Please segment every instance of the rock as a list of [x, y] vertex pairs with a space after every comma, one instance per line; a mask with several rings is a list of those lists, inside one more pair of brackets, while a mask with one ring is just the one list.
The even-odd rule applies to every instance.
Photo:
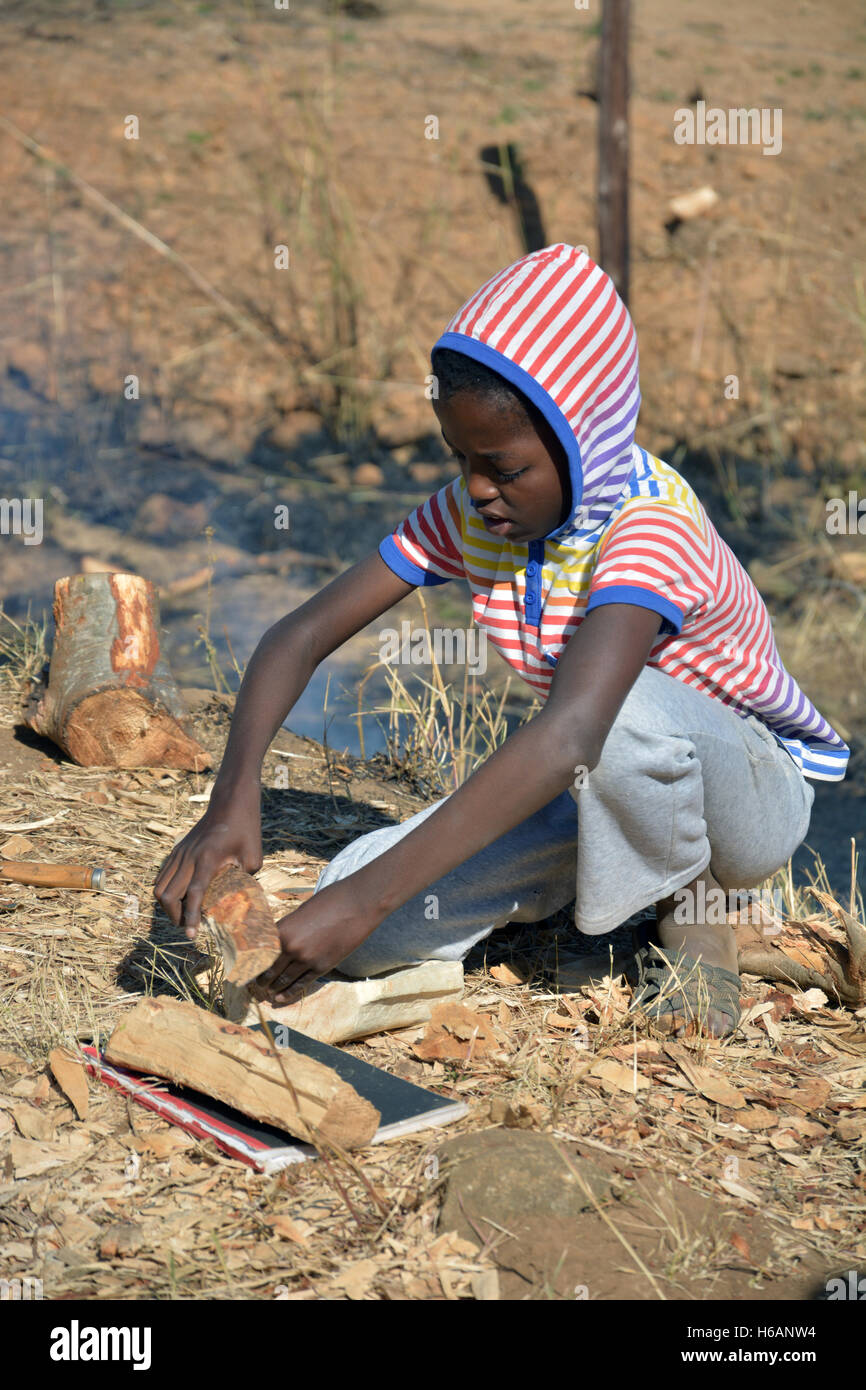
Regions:
[[272, 448], [290, 453], [295, 450], [300, 442], [321, 436], [323, 427], [321, 418], [318, 413], [307, 410], [297, 410], [289, 413], [277, 422], [269, 433], [268, 442]]
[[310, 460], [310, 468], [324, 480], [336, 485], [347, 488], [352, 485], [352, 477], [347, 462], [350, 456], [345, 451], [336, 453], [319, 455]]
[[439, 464], [419, 462], [410, 464], [408, 471], [413, 480], [425, 486], [438, 483], [442, 476], [442, 468]]
[[163, 493], [152, 493], [142, 504], [136, 513], [134, 528], [137, 532], [162, 538], [190, 538], [200, 535], [207, 523], [209, 511], [205, 502], [190, 504], [184, 503]]
[[382, 486], [385, 482], [385, 476], [383, 471], [376, 463], [366, 462], [357, 466], [352, 473], [352, 481], [354, 485], [377, 487]]
[[711, 210], [718, 203], [718, 194], [708, 184], [697, 189], [670, 199], [668, 205], [669, 215], [681, 221], [686, 221], [701, 215]]
[[[440, 1146], [437, 1153], [446, 1185], [445, 1199], [439, 1216], [438, 1231], [452, 1230], [467, 1239], [479, 1240], [479, 1232], [489, 1234], [488, 1219], [518, 1236], [536, 1218], [555, 1218], [564, 1223], [595, 1207], [570, 1168], [575, 1169], [600, 1205], [616, 1196], [611, 1180], [593, 1163], [577, 1156], [569, 1146], [559, 1144], [551, 1136], [526, 1130], [497, 1128], [461, 1135]], [[562, 1150], [568, 1152], [569, 1163], [563, 1159]]]

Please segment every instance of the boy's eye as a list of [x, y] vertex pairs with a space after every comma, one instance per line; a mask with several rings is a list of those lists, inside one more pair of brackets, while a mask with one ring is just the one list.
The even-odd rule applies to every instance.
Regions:
[[[519, 469], [510, 473], [506, 473], [497, 471], [497, 477], [500, 482], [505, 483], [510, 483], [520, 476], [526, 469]], [[459, 463], [463, 461], [464, 456], [453, 449], [449, 447], [449, 455]]]

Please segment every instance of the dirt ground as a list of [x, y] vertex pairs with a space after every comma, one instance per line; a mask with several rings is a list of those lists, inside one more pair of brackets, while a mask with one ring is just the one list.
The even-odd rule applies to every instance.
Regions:
[[[584, 243], [595, 253], [596, 17], [547, 0], [417, 7], [399, 3], [274, 7], [181, 0], [4, 0], [0, 57], [0, 489], [45, 498], [46, 540], [33, 548], [2, 538], [0, 594], [9, 613], [39, 612], [58, 576], [91, 561], [134, 567], [160, 584], [176, 670], [203, 686], [209, 674], [192, 642], [209, 572], [216, 630], [225, 622], [240, 647], [304, 594], [371, 548], [390, 525], [449, 476], [423, 387], [432, 343], [469, 293], [522, 251], [514, 209], [491, 189], [480, 151], [514, 141], [550, 241]], [[0, 1263], [5, 1275], [42, 1279], [46, 1298], [753, 1300], [814, 1297], [828, 1274], [866, 1263], [866, 1016], [747, 978], [742, 1028], [724, 1044], [668, 1045], [634, 1032], [627, 989], [601, 946], [591, 958], [566, 919], [506, 931], [467, 960], [465, 1005], [487, 1018], [496, 1046], [469, 1059], [420, 1060], [417, 1036], [384, 1036], [351, 1046], [366, 1059], [470, 1105], [463, 1122], [365, 1150], [356, 1168], [329, 1174], [318, 1162], [262, 1178], [92, 1082], [86, 1116], [79, 1117], [47, 1070], [49, 1049], [105, 1033], [144, 990], [219, 997], [219, 974], [153, 910], [152, 883], [172, 840], [197, 818], [205, 776], [77, 768], [19, 726], [11, 690], [0, 701], [0, 854], [110, 865], [110, 895], [10, 888], [0, 893]], [[831, 800], [822, 845], [845, 869], [851, 836], [863, 843], [866, 558], [861, 537], [826, 534], [826, 499], [866, 491], [864, 428], [866, 18], [855, 2], [672, 7], [648, 0], [632, 8], [632, 308], [641, 347], [643, 405], [638, 439], [687, 474], [769, 602], [785, 663], [854, 750], [844, 796]], [[264, 765], [266, 862], [310, 877], [348, 841], [423, 804], [380, 760], [368, 766], [282, 731]], [[674, 111], [703, 98], [711, 105], [783, 108], [783, 151], [674, 144]], [[197, 733], [219, 757], [231, 702], [192, 697]], [[709, 183], [720, 199], [708, 215], [669, 230], [669, 199]], [[292, 504], [288, 549], [280, 550], [270, 518], [276, 501]], [[290, 767], [289, 789], [273, 790], [277, 765]], [[274, 269], [275, 247], [289, 249], [289, 269]], [[429, 115], [439, 116], [439, 140], [424, 138]], [[494, 1207], [482, 1176], [497, 1172]]]

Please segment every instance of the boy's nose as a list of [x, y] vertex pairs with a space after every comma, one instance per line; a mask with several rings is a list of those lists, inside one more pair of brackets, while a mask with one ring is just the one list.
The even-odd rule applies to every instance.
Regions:
[[467, 480], [467, 488], [471, 501], [477, 506], [482, 506], [495, 500], [500, 496], [499, 490], [489, 477], [480, 473], [472, 473]]

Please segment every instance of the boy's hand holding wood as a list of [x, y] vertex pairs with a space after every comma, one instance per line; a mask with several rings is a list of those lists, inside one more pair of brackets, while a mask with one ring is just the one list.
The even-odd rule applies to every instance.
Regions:
[[277, 930], [283, 946], [283, 955], [255, 982], [258, 989], [277, 1005], [285, 1004], [300, 996], [315, 980], [335, 967], [361, 944], [380, 924], [385, 914], [364, 901], [356, 882], [351, 877], [326, 886], [300, 907], [277, 922]]
[[231, 789], [219, 790], [215, 785], [206, 814], [175, 847], [163, 867], [155, 884], [154, 892], [173, 924], [180, 927], [182, 917], [187, 937], [191, 939], [195, 937], [200, 919], [202, 899], [211, 880], [225, 865], [236, 864], [250, 874], [256, 873], [262, 865], [260, 798], [261, 792], [259, 779], [246, 778], [231, 785]]

